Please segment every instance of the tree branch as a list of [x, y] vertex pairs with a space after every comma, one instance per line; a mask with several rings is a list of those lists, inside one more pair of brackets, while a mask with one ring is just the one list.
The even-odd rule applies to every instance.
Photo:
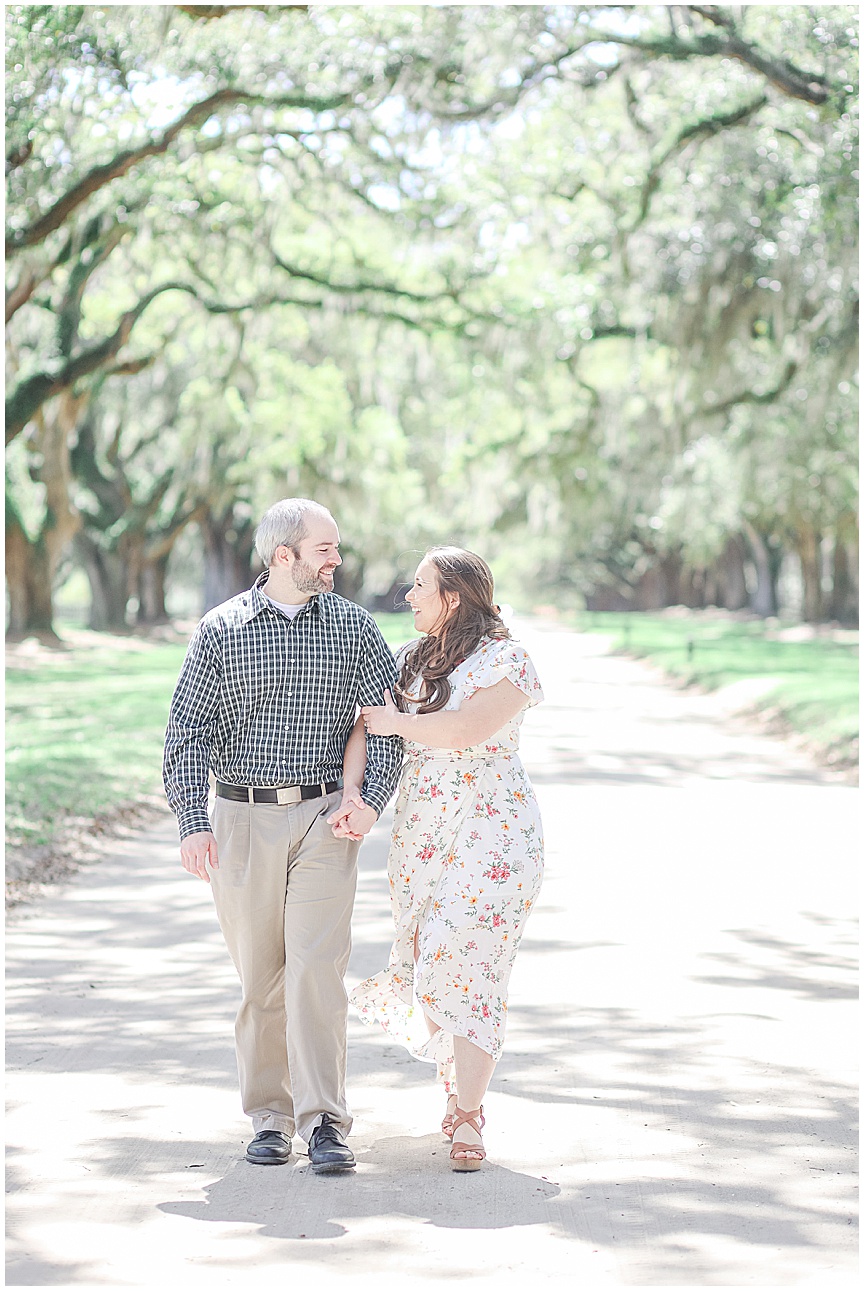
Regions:
[[113, 376], [130, 376], [135, 375], [149, 367], [154, 363], [158, 355], [154, 353], [136, 359], [123, 362], [107, 369], [104, 374], [106, 378]]
[[751, 43], [747, 43], [740, 38], [732, 15], [719, 6], [709, 5], [702, 6], [690, 5], [689, 10], [728, 32], [729, 54], [762, 74], [785, 94], [818, 104], [824, 103], [828, 96], [828, 80], [823, 74], [802, 70], [786, 58], [767, 55]]
[[229, 88], [225, 88], [194, 104], [158, 137], [136, 148], [120, 151], [108, 162], [93, 168], [42, 216], [27, 227], [16, 231], [6, 241], [7, 256], [40, 243], [52, 232], [61, 226], [76, 209], [94, 193], [127, 173], [131, 168], [147, 158], [164, 154], [180, 133], [205, 122], [221, 108], [240, 102], [275, 107], [307, 107], [315, 111], [338, 109], [351, 99], [349, 94], [337, 94], [318, 100], [311, 100], [302, 92], [272, 97]]
[[181, 532], [190, 524], [202, 519], [207, 510], [207, 503], [203, 501], [189, 502], [184, 503], [185, 508], [175, 513], [158, 534], [146, 544], [145, 555], [148, 560], [156, 560], [169, 554]]
[[6, 440], [7, 444], [21, 432], [47, 400], [73, 385], [78, 379], [102, 368], [115, 356], [127, 341], [134, 325], [151, 303], [160, 295], [169, 290], [177, 290], [195, 295], [195, 289], [184, 283], [169, 282], [151, 290], [132, 308], [122, 315], [117, 327], [111, 335], [68, 361], [55, 373], [42, 372], [27, 378], [19, 384], [6, 403]]
[[258, 10], [264, 12], [297, 10], [304, 12], [308, 12], [308, 5], [276, 5], [254, 4], [210, 5], [189, 5], [181, 4], [173, 7], [196, 20], [207, 21], [220, 18], [233, 11], [240, 10]]
[[707, 417], [726, 414], [732, 407], [742, 404], [766, 405], [772, 403], [788, 388], [798, 369], [798, 361], [789, 359], [787, 363], [781, 378], [773, 388], [760, 392], [746, 390], [732, 396], [721, 403], [704, 406], [697, 410], [697, 416]]
[[128, 226], [116, 223], [105, 231], [101, 230], [101, 222], [98, 218], [89, 222], [78, 259], [71, 270], [63, 299], [58, 311], [57, 340], [60, 355], [66, 358], [71, 355], [78, 338], [83, 296], [90, 278], [101, 266], [129, 231]]
[[719, 114], [687, 124], [652, 162], [642, 186], [639, 211], [633, 224], [627, 232], [632, 232], [642, 224], [647, 216], [651, 200], [661, 181], [663, 167], [674, 154], [696, 139], [710, 137], [747, 121], [767, 103], [767, 97], [763, 94], [753, 101], [725, 114]]
[[736, 33], [730, 17], [715, 6], [686, 6], [689, 10], [717, 26], [721, 30], [696, 33], [685, 39], [676, 32], [665, 35], [634, 36], [585, 27], [581, 47], [596, 42], [616, 45], [637, 50], [652, 57], [684, 61], [699, 57], [732, 57], [758, 72], [785, 94], [818, 105], [826, 102], [829, 97], [828, 80], [823, 74], [802, 70], [784, 58], [766, 53], [753, 44], [745, 41]]
[[14, 147], [7, 153], [5, 163], [5, 172], [7, 176], [13, 171], [26, 163], [32, 154], [34, 145], [32, 139], [29, 139], [21, 145]]
[[5, 321], [7, 324], [14, 315], [31, 297], [37, 286], [40, 285], [41, 279], [30, 270], [24, 270], [14, 287], [6, 293], [5, 306]]
[[311, 282], [337, 294], [352, 294], [370, 291], [398, 297], [422, 304], [435, 303], [445, 299], [456, 303], [456, 288], [434, 293], [419, 293], [401, 288], [392, 283], [377, 283], [373, 281], [335, 282], [322, 274], [300, 268], [283, 260], [271, 247], [271, 254], [277, 266], [294, 278]]

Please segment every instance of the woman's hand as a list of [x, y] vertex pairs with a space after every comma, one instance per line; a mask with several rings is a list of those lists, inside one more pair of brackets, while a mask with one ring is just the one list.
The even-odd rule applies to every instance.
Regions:
[[401, 729], [404, 716], [395, 706], [391, 693], [388, 689], [384, 695], [384, 706], [371, 706], [361, 708], [361, 713], [367, 734], [382, 736], [397, 735], [402, 733]]

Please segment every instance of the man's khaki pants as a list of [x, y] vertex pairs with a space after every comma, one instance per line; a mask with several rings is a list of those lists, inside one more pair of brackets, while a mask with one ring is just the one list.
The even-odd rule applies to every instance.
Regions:
[[220, 926], [242, 984], [242, 1000], [234, 1029], [243, 1110], [252, 1118], [254, 1131], [273, 1129], [308, 1140], [323, 1112], [331, 1116], [346, 1135], [352, 1124], [345, 1097], [347, 998], [343, 980], [351, 950], [350, 923], [355, 893], [358, 843], [334, 837], [326, 818], [342, 800], [340, 792], [288, 806], [240, 803], [216, 797], [212, 818], [220, 865], [212, 873], [212, 888]]

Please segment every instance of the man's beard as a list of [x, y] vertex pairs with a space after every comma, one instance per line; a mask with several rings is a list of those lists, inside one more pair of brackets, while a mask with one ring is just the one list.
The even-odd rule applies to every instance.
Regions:
[[293, 581], [297, 590], [306, 595], [330, 591], [331, 582], [321, 577], [318, 571], [308, 564], [298, 561], [290, 568]]

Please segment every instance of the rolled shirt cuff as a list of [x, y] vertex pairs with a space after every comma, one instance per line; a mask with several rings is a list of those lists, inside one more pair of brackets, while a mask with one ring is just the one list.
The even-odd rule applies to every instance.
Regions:
[[379, 819], [389, 800], [392, 795], [385, 792], [375, 785], [364, 783], [361, 794], [364, 803], [374, 809], [379, 817]]
[[180, 838], [181, 843], [189, 835], [199, 832], [212, 832], [212, 829], [206, 806], [198, 808], [189, 808], [177, 813]]

